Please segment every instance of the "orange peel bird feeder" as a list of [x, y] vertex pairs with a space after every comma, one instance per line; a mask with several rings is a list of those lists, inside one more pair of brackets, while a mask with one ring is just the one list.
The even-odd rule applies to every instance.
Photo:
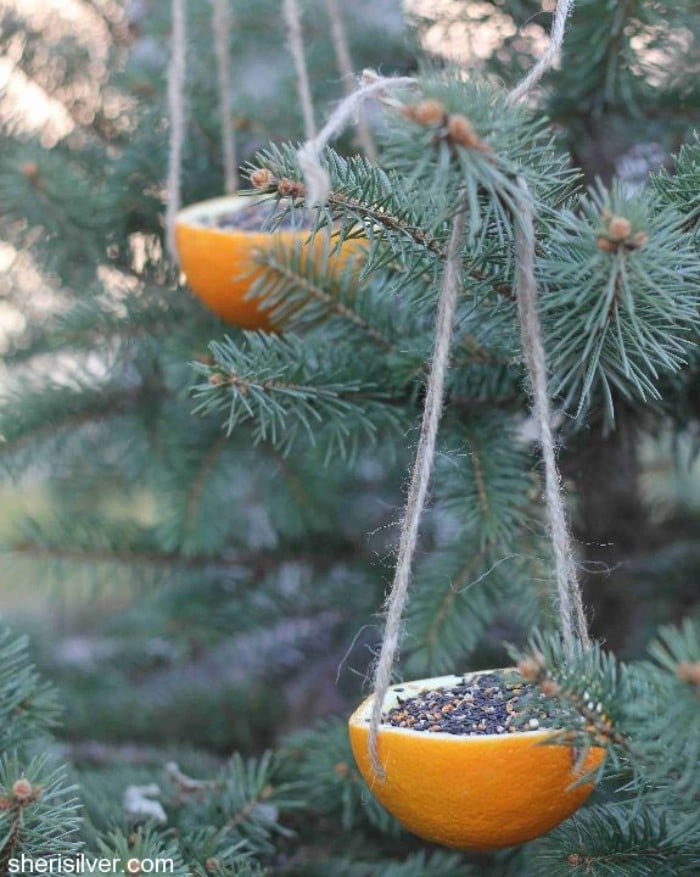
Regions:
[[191, 289], [208, 308], [226, 321], [243, 329], [270, 331], [273, 327], [270, 311], [263, 298], [254, 295], [254, 286], [266, 271], [258, 259], [259, 255], [277, 248], [291, 252], [300, 251], [303, 260], [308, 257], [320, 261], [323, 253], [328, 252], [328, 268], [333, 273], [343, 271], [350, 257], [358, 254], [362, 244], [358, 240], [350, 239], [337, 246], [331, 232], [325, 227], [313, 235], [309, 227], [282, 228], [272, 231], [262, 229], [259, 217], [265, 217], [283, 208], [268, 195], [232, 195], [196, 203], [179, 211], [175, 221], [175, 240], [181, 268]]
[[[458, 296], [462, 289], [463, 247], [468, 199], [462, 190], [456, 192], [442, 285], [438, 297], [435, 333], [420, 432], [401, 529], [394, 580], [386, 603], [386, 621], [374, 678], [374, 691], [349, 718], [348, 729], [355, 760], [373, 795], [410, 831], [428, 841], [462, 849], [491, 850], [524, 843], [552, 829], [582, 805], [593, 789], [592, 777], [605, 758], [604, 746], [593, 745], [577, 750], [579, 735], [559, 726], [556, 710], [542, 723], [523, 706], [526, 725], [495, 729], [477, 720], [467, 732], [444, 729], [440, 714], [425, 705], [422, 722], [409, 715], [409, 703], [436, 697], [444, 711], [441, 695], [469, 694], [484, 672], [390, 684], [419, 526], [433, 464]], [[538, 429], [544, 467], [545, 504], [552, 543], [561, 638], [568, 659], [590, 647], [554, 450], [545, 355], [537, 307], [534, 208], [525, 177], [517, 177], [511, 189], [515, 256], [515, 290], [524, 360], [530, 385], [533, 417]], [[385, 97], [392, 87], [406, 85], [406, 80], [375, 80], [337, 109], [319, 136], [310, 139], [299, 152], [310, 202], [323, 204], [331, 186], [319, 159], [322, 147], [344, 126], [361, 95], [379, 92]], [[571, 0], [558, 0], [549, 50], [509, 97], [512, 102], [523, 98], [552, 62], [561, 43]], [[509, 668], [488, 672], [496, 683], [491, 694], [495, 699], [517, 672]], [[454, 148], [487, 148], [480, 139], [453, 139]], [[398, 708], [400, 721], [391, 721]]]
[[[180, 208], [180, 172], [185, 129], [184, 111], [186, 0], [172, 0], [173, 44], [169, 77], [169, 98], [171, 122], [166, 225], [170, 254], [179, 264], [189, 286], [204, 305], [226, 321], [243, 329], [269, 331], [282, 328], [273, 324], [270, 308], [265, 305], [264, 297], [256, 296], [254, 287], [265, 271], [259, 256], [274, 249], [301, 252], [302, 266], [306, 257], [318, 262], [327, 255], [329, 272], [334, 276], [344, 270], [350, 256], [359, 256], [367, 243], [354, 239], [338, 242], [336, 233], [326, 227], [313, 231], [314, 222], [308, 211], [298, 209], [292, 221], [282, 212], [303, 193], [303, 186], [282, 180], [277, 191], [281, 198], [268, 194], [237, 194], [236, 148], [231, 115], [232, 98], [229, 51], [230, 18], [227, 0], [212, 0], [212, 28], [217, 67], [225, 180], [227, 195]], [[297, 76], [297, 85], [308, 140], [314, 133], [314, 121], [304, 52], [301, 19], [296, 0], [283, 0], [283, 10]], [[331, 3], [328, 7], [334, 34], [344, 34], [337, 7]], [[256, 174], [271, 177], [268, 171], [260, 169], [251, 175], [251, 185], [260, 190], [270, 189], [265, 179], [256, 179]], [[286, 193], [282, 190], [285, 182], [294, 190]]]
[[[430, 842], [449, 847], [486, 851], [523, 843], [547, 832], [576, 811], [592, 793], [594, 783], [581, 779], [601, 765], [605, 751], [597, 746], [588, 750], [581, 766], [575, 766], [575, 750], [567, 745], [550, 743], [556, 730], [545, 729], [469, 735], [419, 730], [382, 723], [377, 738], [378, 755], [385, 775], [380, 778], [372, 767], [369, 748], [370, 723], [374, 694], [359, 706], [349, 720], [349, 736], [355, 760], [373, 795], [406, 829]], [[498, 670], [460, 676], [446, 676], [406, 682], [390, 687], [383, 702], [382, 712], [385, 716], [411, 697], [468, 686], [472, 678], [488, 672], [502, 674], [507, 671]]]

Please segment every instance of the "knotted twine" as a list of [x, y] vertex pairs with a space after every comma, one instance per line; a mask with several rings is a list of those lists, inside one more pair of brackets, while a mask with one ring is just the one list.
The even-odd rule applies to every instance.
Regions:
[[549, 44], [545, 52], [532, 69], [510, 93], [508, 98], [512, 102], [516, 102], [526, 96], [552, 65], [562, 47], [567, 19], [573, 8], [575, 0], [558, 0], [554, 14]]
[[[355, 87], [354, 71], [340, 8], [337, 0], [324, 0], [331, 27], [331, 35], [334, 46], [337, 63], [347, 97], [354, 93]], [[376, 163], [378, 157], [376, 147], [364, 112], [361, 107], [358, 112], [357, 129], [357, 139], [364, 153], [369, 160]]]
[[320, 162], [321, 150], [341, 132], [368, 97], [383, 95], [388, 89], [416, 85], [418, 80], [413, 77], [402, 77], [384, 78], [372, 73], [365, 77], [369, 80], [346, 98], [338, 105], [316, 137], [308, 140], [297, 152], [297, 160], [304, 176], [305, 188], [305, 200], [309, 206], [322, 206], [327, 202], [331, 188], [331, 182], [327, 171]]

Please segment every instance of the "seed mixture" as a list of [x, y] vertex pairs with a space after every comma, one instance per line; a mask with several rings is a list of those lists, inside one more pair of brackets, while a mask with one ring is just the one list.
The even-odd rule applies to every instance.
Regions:
[[509, 677], [493, 673], [485, 673], [470, 677], [453, 686], [426, 691], [402, 701], [400, 697], [401, 688], [393, 688], [399, 697], [399, 704], [383, 716], [383, 722], [397, 727], [420, 731], [467, 735], [503, 734], [558, 727], [551, 699], [546, 698], [536, 687], [520, 680], [517, 676]]
[[216, 227], [222, 229], [234, 228], [249, 231], [272, 230], [299, 230], [310, 229], [313, 223], [303, 209], [287, 210], [273, 199], [260, 202], [251, 201], [249, 205], [231, 212], [223, 213], [216, 217]]

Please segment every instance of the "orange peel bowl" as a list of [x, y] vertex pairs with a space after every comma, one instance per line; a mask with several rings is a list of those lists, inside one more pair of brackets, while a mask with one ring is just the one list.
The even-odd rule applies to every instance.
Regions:
[[[190, 287], [207, 307], [226, 321], [245, 329], [257, 329], [269, 331], [273, 328], [269, 313], [260, 299], [249, 297], [250, 288], [264, 272], [264, 268], [255, 262], [255, 253], [275, 245], [307, 248], [318, 256], [329, 243], [329, 233], [322, 230], [311, 239], [309, 230], [281, 230], [273, 232], [249, 230], [235, 227], [235, 212], [262, 200], [269, 200], [269, 196], [242, 196], [232, 195], [200, 202], [183, 209], [176, 215], [175, 236], [180, 265]], [[329, 257], [332, 270], [343, 270], [349, 256], [357, 256], [367, 243], [352, 239], [342, 243]], [[231, 224], [220, 228], [217, 222], [224, 215]]]
[[[373, 695], [362, 703], [349, 719], [349, 734], [353, 753], [359, 769], [374, 796], [409, 831], [428, 841], [449, 847], [487, 851], [523, 843], [547, 832], [577, 810], [593, 791], [593, 783], [575, 784], [573, 749], [565, 744], [541, 745], [553, 731], [516, 732], [500, 735], [455, 735], [442, 732], [415, 731], [381, 724], [378, 735], [378, 754], [386, 775], [384, 781], [372, 771], [369, 754], [369, 721], [373, 700]], [[399, 704], [399, 696], [404, 700], [430, 689], [453, 686], [476, 673], [413, 681], [390, 687], [384, 703], [384, 712]], [[604, 759], [604, 749], [595, 746], [589, 750], [579, 776], [595, 769]]]

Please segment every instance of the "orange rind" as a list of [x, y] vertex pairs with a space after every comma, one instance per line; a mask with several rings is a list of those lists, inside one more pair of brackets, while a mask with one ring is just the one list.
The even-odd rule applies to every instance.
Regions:
[[[467, 735], [419, 731], [381, 724], [378, 735], [378, 755], [386, 777], [380, 778], [372, 769], [369, 752], [369, 721], [374, 696], [367, 698], [349, 718], [350, 743], [359, 769], [374, 796], [409, 831], [430, 842], [453, 848], [486, 851], [521, 844], [544, 834], [575, 812], [587, 799], [594, 788], [592, 781], [579, 781], [597, 768], [606, 755], [600, 746], [589, 749], [579, 771], [575, 772], [576, 752], [570, 745], [546, 743], [556, 731], [542, 730], [501, 734]], [[389, 689], [383, 705], [384, 713], [405, 700], [429, 689], [454, 686], [475, 673], [462, 676], [445, 676], [402, 683]]]
[[[197, 203], [181, 210], [176, 216], [175, 237], [180, 266], [189, 286], [206, 306], [226, 321], [244, 329], [273, 330], [272, 319], [263, 299], [250, 296], [251, 287], [263, 275], [264, 268], [256, 262], [256, 253], [278, 246], [302, 249], [302, 254], [309, 251], [317, 258], [330, 247], [329, 265], [332, 271], [342, 271], [348, 258], [358, 253], [367, 243], [353, 239], [345, 241], [336, 249], [328, 231], [323, 229], [311, 238], [309, 229], [269, 231], [246, 230], [235, 226], [235, 212], [269, 197], [233, 195]], [[223, 216], [228, 220], [225, 228], [219, 224]]]

